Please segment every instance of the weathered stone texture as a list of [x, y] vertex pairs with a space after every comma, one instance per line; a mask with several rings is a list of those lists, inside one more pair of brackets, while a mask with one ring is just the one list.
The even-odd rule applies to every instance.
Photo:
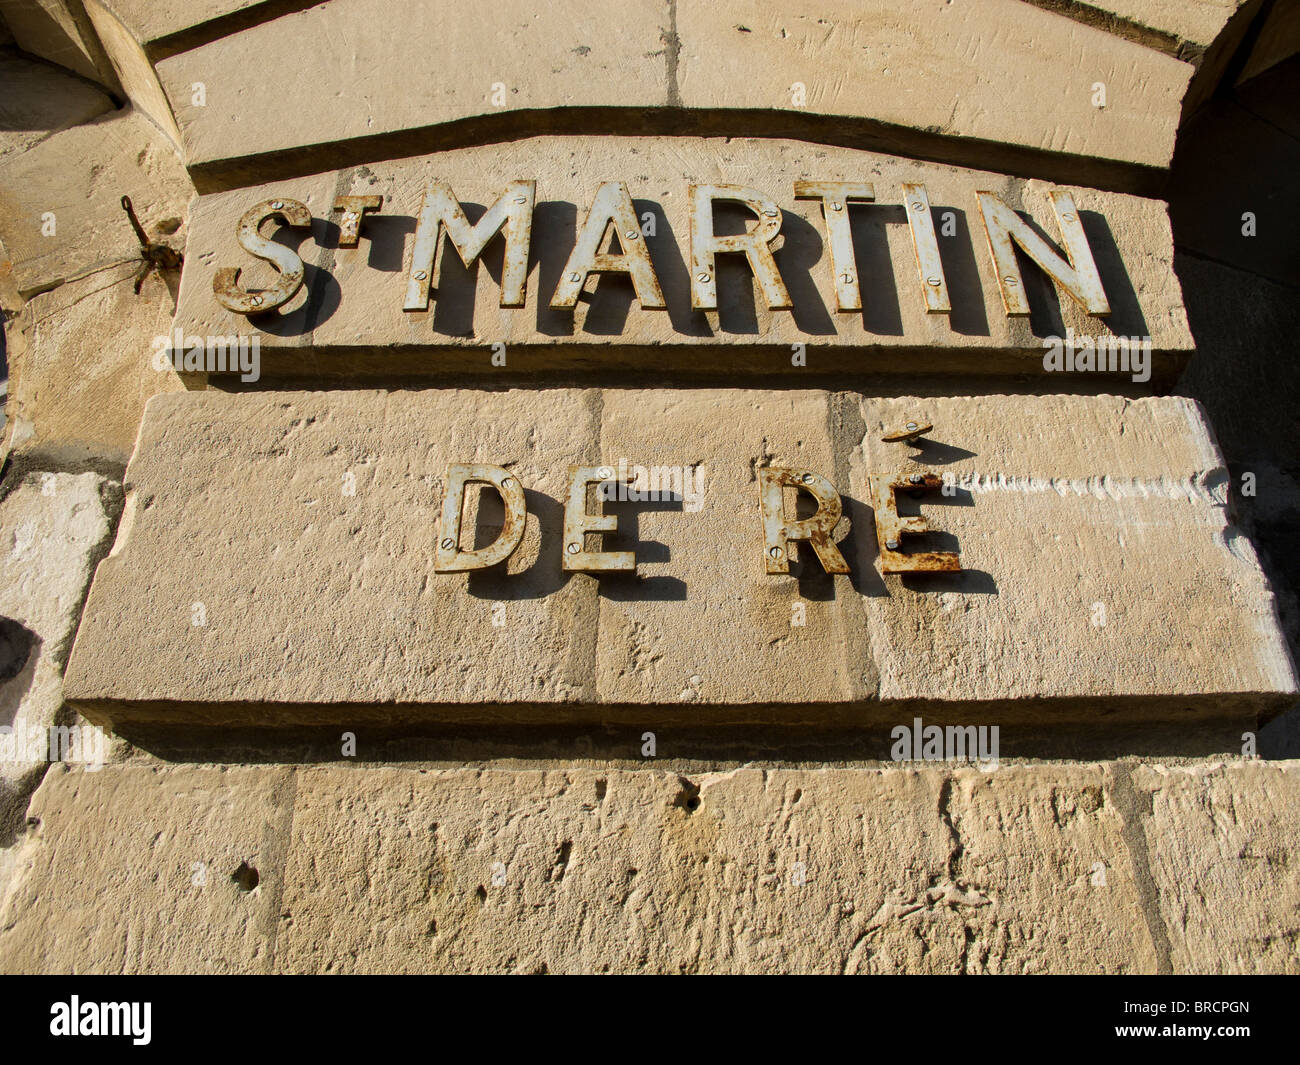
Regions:
[[113, 102], [107, 94], [96, 87], [47, 65], [9, 53], [0, 52], [0, 83], [5, 87], [0, 97], [0, 157], [31, 147], [51, 133], [88, 121], [113, 109]]
[[[1284, 794], [1295, 789], [1297, 763], [1138, 770], [1111, 765], [1005, 766], [992, 773], [922, 769], [733, 770], [685, 778], [661, 771], [488, 769], [107, 767], [97, 774], [55, 770], [36, 796], [15, 882], [0, 914], [0, 968], [7, 972], [234, 971], [344, 972], [435, 971], [546, 972], [1142, 972], [1220, 969], [1295, 973], [1296, 878], [1277, 842], [1289, 825]], [[1249, 937], [1267, 934], [1258, 914], [1242, 917], [1265, 895], [1275, 934], [1266, 950], [1253, 950]], [[1213, 890], [1197, 893], [1205, 855], [1223, 858]]]
[[[785, 5], [780, 14], [752, 2], [666, 4], [642, 0], [605, 15], [571, 2], [535, 8], [515, 3], [485, 5], [472, 23], [449, 19], [440, 7], [406, 5], [398, 17], [384, 0], [321, 4], [162, 60], [157, 67], [176, 111], [192, 165], [204, 165], [336, 141], [481, 120], [506, 112], [571, 107], [646, 108], [766, 109], [798, 119], [805, 114], [867, 119], [890, 127], [1155, 167], [1167, 166], [1190, 66], [1168, 55], [1014, 0], [946, 5], [940, 0], [917, 3]], [[249, 72], [238, 84], [225, 78], [229, 104], [202, 108], [186, 106], [194, 80], [218, 86], [231, 68]], [[305, 39], [318, 50], [310, 64], [275, 62], [298, 54]], [[1091, 84], [1107, 83], [1108, 106], [1093, 107]], [[1061, 77], [1066, 56], [1071, 68], [1089, 72], [1084, 78]], [[807, 86], [805, 105], [791, 97], [795, 80]], [[504, 85], [504, 103], [492, 100], [496, 84]]]
[[138, 264], [127, 262], [99, 270], [32, 298], [9, 329], [10, 394], [5, 410], [5, 450], [25, 455], [27, 463], [77, 465], [105, 463], [123, 469], [133, 449], [145, 403], [150, 396], [183, 388], [178, 375], [169, 368], [154, 368], [155, 337], [168, 337], [171, 326], [172, 296], [166, 281], [155, 273], [147, 279], [139, 295], [132, 290]]
[[[989, 189], [1056, 235], [1048, 183], [846, 149], [764, 139], [600, 137], [539, 137], [202, 196], [192, 206], [192, 248], [181, 287], [178, 322], [188, 336], [258, 331], [267, 349], [310, 348], [299, 357], [268, 355], [266, 374], [434, 374], [489, 369], [490, 344], [507, 344], [507, 368], [640, 369], [735, 376], [765, 371], [791, 373], [791, 344], [805, 343], [812, 372], [1042, 373], [1044, 335], [1149, 335], [1156, 353], [1156, 374], [1180, 365], [1192, 348], [1182, 300], [1171, 266], [1173, 252], [1166, 207], [1161, 201], [1079, 188], [1073, 190], [1113, 311], [1106, 321], [1089, 316], [1031, 265], [1024, 268], [1033, 316], [1009, 320], [1002, 306], [975, 194]], [[525, 307], [500, 307], [501, 239], [494, 240], [481, 263], [467, 272], [452, 249], [443, 250], [428, 311], [402, 310], [416, 216], [428, 181], [446, 180], [466, 204], [490, 205], [510, 179], [538, 181]], [[794, 311], [768, 311], [747, 267], [730, 256], [719, 257], [719, 312], [691, 311], [688, 188], [692, 182], [742, 184], [769, 195], [785, 215], [776, 259], [794, 303]], [[656, 225], [645, 241], [668, 303], [668, 310], [642, 310], [624, 277], [588, 282], [591, 298], [575, 313], [548, 309], [580, 225], [601, 182], [624, 179], [639, 214], [650, 213]], [[252, 319], [224, 310], [213, 296], [212, 279], [219, 268], [241, 266], [245, 289], [268, 287], [276, 277], [274, 268], [249, 256], [236, 242], [236, 226], [243, 213], [263, 200], [300, 199], [314, 216], [311, 232], [283, 229], [278, 237], [307, 262], [307, 283], [284, 308]], [[839, 313], [820, 202], [794, 199], [793, 182], [798, 179], [872, 181], [878, 202], [852, 208], [864, 311]], [[902, 196], [904, 182], [925, 182], [938, 228], [951, 212], [953, 235], [939, 237], [953, 314], [927, 314]], [[359, 248], [339, 248], [334, 198], [341, 194], [382, 194], [383, 210], [365, 217]], [[718, 355], [701, 359], [699, 348], [717, 348]]]
[[1296, 902], [1300, 876], [1294, 845], [1295, 812], [1300, 801], [1300, 780], [1293, 761], [1260, 766], [1235, 764], [1167, 768], [1157, 765], [1137, 767], [1133, 773], [1135, 787], [1152, 809], [1151, 817], [1143, 825], [1163, 920], [1169, 928], [1172, 966], [1177, 971], [1204, 973], [1300, 973], [1300, 909]]
[[118, 973], [131, 972], [196, 973], [267, 972], [274, 963], [272, 951], [280, 915], [280, 878], [253, 886], [241, 866], [263, 871], [282, 870], [293, 803], [293, 772], [277, 768], [165, 769], [111, 766], [95, 772], [54, 767], [28, 809], [30, 826], [16, 857], [12, 881], [0, 915], [0, 972]]
[[[157, 224], [167, 219], [183, 220], [192, 188], [175, 150], [149, 120], [137, 113], [109, 116], [54, 134], [29, 150], [0, 157], [0, 238], [13, 264], [14, 282], [24, 297], [83, 275], [98, 267], [139, 258], [139, 244], [120, 205], [122, 194], [128, 194], [146, 231], [157, 237]], [[185, 237], [182, 233], [161, 238], [182, 247]], [[55, 216], [53, 233], [44, 228], [50, 212]]]
[[6, 748], [20, 757], [0, 759], [0, 847], [8, 847], [21, 821], [27, 796], [43, 770], [45, 761], [27, 741], [33, 730], [44, 730], [57, 721], [63, 706], [63, 670], [95, 565], [107, 548], [117, 508], [116, 486], [94, 474], [45, 473], [31, 473], [19, 483], [8, 485], [0, 503], [0, 727], [15, 728], [14, 736], [6, 736]]
[[[982, 699], [1011, 700], [998, 713], [1044, 714], [1029, 699], [1074, 700], [1047, 716], [1063, 720], [1093, 700], [1179, 696], [1179, 710], [1244, 715], [1275, 711], [1296, 683], [1255, 554], [1224, 515], [1221, 463], [1195, 406], [1186, 400], [1061, 397], [879, 399], [814, 392], [695, 390], [652, 392], [558, 390], [187, 394], [152, 399], [127, 477], [128, 506], [113, 554], [99, 569], [69, 673], [70, 696], [83, 711], [117, 720], [270, 724], [472, 716], [522, 721], [602, 714], [618, 703], [653, 703], [676, 719], [708, 724], [720, 704], [783, 719], [767, 706], [813, 701], [855, 719], [863, 697], [954, 705]], [[621, 462], [703, 469], [702, 509], [692, 514], [669, 499], [625, 508], [623, 536], [635, 533], [641, 578], [561, 575], [561, 516], [568, 465]], [[506, 465], [529, 490], [529, 535], [505, 574], [434, 575], [432, 553], [446, 464], [470, 461]], [[831, 583], [805, 555], [791, 575], [763, 577], [755, 466], [806, 463], [849, 499], [837, 534], [854, 574]], [[967, 573], [921, 577], [879, 576], [865, 477], [921, 467], [951, 470], [956, 496], [932, 495], [925, 511], [936, 529], [956, 536]], [[920, 452], [875, 437], [912, 416], [937, 423]], [[178, 569], [169, 562], [178, 544], [204, 545], [200, 565]], [[594, 704], [600, 705], [540, 715], [534, 704]], [[807, 607], [806, 626], [791, 624], [799, 601]], [[483, 517], [481, 535], [495, 537], [492, 516]]]

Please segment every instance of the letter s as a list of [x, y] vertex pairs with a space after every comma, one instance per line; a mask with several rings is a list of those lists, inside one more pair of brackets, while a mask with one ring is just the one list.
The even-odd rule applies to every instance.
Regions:
[[276, 266], [280, 276], [274, 288], [257, 292], [245, 292], [237, 286], [241, 268], [220, 268], [213, 277], [213, 291], [219, 303], [228, 310], [246, 315], [273, 310], [291, 299], [304, 282], [304, 267], [301, 259], [292, 249], [263, 237], [260, 232], [261, 225], [270, 218], [278, 218], [292, 228], [310, 228], [311, 213], [302, 202], [288, 198], [263, 201], [246, 212], [240, 220], [236, 233], [240, 245], [251, 254]]

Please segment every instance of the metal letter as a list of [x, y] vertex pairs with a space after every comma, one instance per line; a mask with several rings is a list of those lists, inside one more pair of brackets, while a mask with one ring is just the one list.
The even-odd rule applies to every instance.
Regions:
[[795, 181], [794, 190], [796, 199], [821, 199], [830, 247], [830, 264], [835, 277], [838, 312], [862, 310], [861, 292], [852, 238], [848, 207], [849, 202], [872, 202], [875, 198], [873, 185], [869, 183], [840, 182]]
[[358, 245], [360, 226], [366, 211], [378, 211], [382, 205], [383, 199], [382, 195], [349, 196], [338, 196], [334, 203], [334, 210], [344, 212], [339, 224], [340, 232], [338, 243], [340, 247], [354, 247]]
[[919, 516], [903, 516], [898, 513], [895, 490], [900, 488], [914, 491], [940, 489], [943, 485], [941, 478], [934, 473], [885, 475], [871, 478], [876, 529], [883, 572], [891, 574], [915, 572], [956, 572], [961, 570], [958, 553], [952, 552], [921, 552], [906, 554], [901, 551], [901, 539], [903, 535], [919, 535], [930, 531], [926, 518]]
[[426, 190], [419, 213], [403, 309], [407, 311], [427, 311], [440, 230], [444, 230], [467, 268], [471, 266], [496, 234], [504, 231], [505, 248], [500, 303], [504, 307], [524, 307], [532, 219], [536, 182], [514, 180], [475, 225], [471, 227], [452, 189], [446, 183], [434, 182]]
[[951, 306], [927, 193], [924, 183], [905, 183], [903, 187], [908, 221], [926, 305], [927, 313], [951, 313]]
[[1068, 259], [1061, 257], [994, 193], [977, 190], [979, 206], [1007, 316], [1029, 315], [1030, 310], [1012, 242], [1018, 245], [1026, 254], [1091, 315], [1101, 317], [1110, 314], [1110, 309], [1099, 275], [1070, 192], [1055, 189], [1049, 195], [1062, 237]]
[[[768, 307], [773, 310], [787, 310], [792, 308], [791, 298], [782, 280], [770, 247], [779, 234], [782, 218], [780, 208], [757, 191], [734, 185], [691, 185], [689, 189], [690, 209], [690, 233], [692, 268], [692, 308], [698, 310], [717, 310], [717, 300], [715, 255], [719, 253], [741, 253], [745, 255], [763, 293]], [[756, 214], [759, 220], [756, 228], [743, 234], [716, 237], [713, 227], [713, 200], [739, 201]]]
[[[524, 533], [527, 513], [524, 490], [518, 478], [501, 467], [477, 464], [453, 464], [448, 467], [442, 515], [435, 554], [435, 573], [461, 572], [484, 569], [505, 561], [518, 547]], [[499, 493], [504, 506], [504, 521], [500, 534], [492, 544], [476, 550], [461, 550], [460, 545], [465, 488], [468, 483], [492, 484]]]
[[251, 254], [276, 266], [280, 276], [272, 289], [245, 293], [237, 285], [242, 268], [220, 268], [213, 277], [213, 291], [218, 302], [228, 310], [247, 315], [274, 310], [292, 298], [303, 284], [304, 268], [302, 260], [292, 249], [263, 237], [260, 232], [261, 225], [270, 218], [279, 218], [284, 224], [293, 228], [310, 228], [311, 216], [306, 204], [288, 198], [263, 201], [249, 209], [240, 219], [235, 232], [240, 245]]
[[[831, 535], [842, 514], [841, 498], [829, 480], [810, 471], [778, 468], [759, 468], [760, 507], [765, 535], [764, 560], [767, 575], [789, 573], [788, 543], [792, 541], [809, 541], [826, 573], [845, 574], [851, 572], [848, 564], [832, 540]], [[784, 487], [807, 491], [817, 502], [817, 510], [811, 517], [799, 520], [787, 520], [785, 514]]]
[[570, 466], [569, 471], [569, 486], [565, 506], [562, 570], [566, 572], [635, 572], [635, 555], [633, 551], [589, 552], [585, 550], [585, 533], [613, 533], [617, 528], [617, 517], [601, 513], [592, 514], [587, 511], [587, 490], [589, 485], [615, 481], [618, 477], [610, 467]]
[[[663, 309], [666, 304], [642, 235], [642, 230], [626, 186], [620, 182], [606, 182], [599, 188], [550, 303], [552, 309], [573, 308], [590, 273], [628, 273], [642, 309]], [[611, 223], [615, 228], [622, 254], [600, 253], [599, 249]]]

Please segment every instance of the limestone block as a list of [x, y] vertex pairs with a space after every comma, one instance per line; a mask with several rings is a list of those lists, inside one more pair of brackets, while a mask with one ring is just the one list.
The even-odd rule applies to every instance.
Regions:
[[256, 973], [274, 968], [285, 843], [293, 807], [293, 771], [279, 768], [184, 768], [108, 766], [98, 772], [56, 767], [46, 778], [28, 810], [33, 823], [18, 852], [9, 893], [0, 914], [0, 971], [82, 973]]
[[[1193, 345], [1172, 260], [1172, 240], [1164, 202], [1086, 189], [1072, 189], [1113, 312], [1105, 321], [1088, 315], [1031, 264], [1023, 269], [1032, 312], [1027, 319], [1006, 316], [974, 193], [990, 189], [1056, 235], [1047, 183], [845, 149], [778, 140], [683, 138], [540, 137], [203, 196], [192, 206], [192, 233], [176, 318], [187, 335], [225, 335], [256, 330], [267, 353], [267, 376], [437, 374], [491, 370], [492, 344], [506, 344], [508, 371], [521, 372], [542, 368], [671, 370], [693, 375], [844, 373], [1043, 374], [1044, 336], [1064, 334], [1150, 336], [1156, 378], [1177, 372]], [[480, 264], [467, 271], [451, 249], [443, 250], [428, 311], [402, 310], [421, 194], [431, 180], [447, 181], [466, 204], [489, 205], [513, 179], [537, 179], [526, 305], [516, 309], [500, 307], [501, 240], [489, 246]], [[688, 189], [691, 182], [746, 185], [768, 195], [784, 214], [776, 261], [791, 295], [794, 311], [770, 311], [743, 262], [719, 256], [719, 312], [691, 311]], [[590, 296], [574, 313], [548, 307], [599, 183], [624, 179], [638, 214], [655, 224], [646, 241], [668, 309], [643, 310], [624, 276], [589, 281]], [[223, 309], [212, 294], [215, 271], [240, 265], [245, 289], [268, 287], [277, 274], [237, 245], [239, 217], [261, 201], [301, 200], [313, 215], [310, 232], [266, 223], [264, 232], [297, 251], [306, 265], [306, 283], [288, 304], [269, 314], [247, 317]], [[873, 181], [877, 203], [851, 207], [864, 311], [840, 313], [820, 201], [794, 199], [797, 179]], [[932, 207], [953, 313], [928, 315], [904, 204], [903, 183], [924, 182]], [[336, 195], [383, 195], [382, 211], [366, 215], [357, 248], [338, 248]], [[807, 345], [807, 370], [791, 366], [793, 344]]]
[[[119, 500], [114, 485], [94, 473], [44, 473], [30, 473], [17, 484], [10, 483], [0, 501], [0, 727], [15, 730], [0, 737], [6, 756], [0, 759], [0, 847], [9, 847], [30, 787], [38, 780], [49, 752], [48, 727], [62, 721], [64, 667], [95, 565], [106, 551]], [[47, 742], [40, 744], [32, 736], [46, 731]]]
[[29, 148], [53, 132], [86, 122], [113, 109], [113, 101], [107, 94], [82, 80], [62, 72], [51, 66], [10, 54], [0, 53], [0, 80], [6, 88], [0, 99], [0, 157]]
[[42, 782], [0, 923], [0, 970], [7, 972], [926, 972], [943, 973], [1295, 971], [1295, 952], [1287, 942], [1298, 887], [1287, 860], [1295, 827], [1283, 813], [1296, 769], [1197, 765], [1172, 769], [1084, 763], [945, 772], [942, 768], [737, 769], [686, 775], [653, 767], [432, 769], [421, 767], [230, 768], [112, 765], [95, 774], [57, 769]]
[[[193, 709], [192, 699], [213, 700], [196, 718], [206, 724], [240, 719], [253, 704], [275, 702], [300, 722], [318, 721], [322, 702], [358, 703], [358, 720], [409, 719], [411, 705], [505, 703], [527, 718], [529, 704], [591, 699], [596, 610], [594, 581], [564, 581], [554, 539], [569, 462], [595, 461], [599, 425], [594, 392], [513, 390], [480, 403], [468, 392], [178, 394], [151, 399], [126, 483], [127, 503], [117, 542], [90, 609], [114, 612], [121, 628], [146, 633], [172, 649], [141, 658], [120, 639], [105, 639], [82, 627], [72, 683], [95, 701], [143, 667], [145, 700]], [[524, 484], [531, 511], [523, 542], [503, 573], [433, 574], [433, 552], [447, 464], [479, 461], [506, 466]], [[142, 573], [141, 562], [201, 528], [205, 543], [216, 529], [222, 550], [203, 549], [203, 565]], [[482, 536], [494, 540], [490, 514], [484, 512]], [[167, 663], [169, 652], [185, 657], [184, 670]]]
[[[99, 567], [68, 673], [69, 699], [91, 717], [127, 723], [304, 725], [343, 722], [645, 720], [699, 724], [725, 721], [894, 723], [914, 705], [977, 716], [989, 723], [1136, 723], [1223, 718], [1252, 723], [1294, 697], [1296, 681], [1252, 547], [1224, 515], [1222, 462], [1190, 400], [1065, 397], [867, 398], [844, 394], [727, 389], [655, 393], [557, 389], [517, 391], [187, 393], [151, 399], [127, 476], [127, 507], [113, 554]], [[673, 499], [605, 503], [635, 540], [644, 578], [561, 573], [562, 515], [569, 465], [619, 464], [702, 469], [701, 510], [689, 513]], [[528, 489], [529, 533], [505, 573], [433, 574], [433, 546], [448, 462], [504, 464]], [[832, 582], [802, 550], [792, 576], [764, 578], [755, 468], [804, 462], [839, 489], [848, 518], [833, 532], [853, 572]], [[866, 477], [921, 469], [951, 472], [954, 494], [921, 504], [940, 537], [956, 537], [963, 573], [881, 577]], [[919, 448], [879, 442], [880, 431], [919, 414], [937, 426]], [[176, 544], [210, 544], [216, 529], [221, 547], [182, 569], [167, 562]], [[488, 543], [502, 520], [488, 511], [470, 518]]]
[[1134, 785], [1151, 803], [1151, 817], [1142, 824], [1150, 854], [1150, 872], [1159, 893], [1160, 911], [1170, 931], [1172, 965], [1176, 971], [1200, 973], [1300, 973], [1300, 923], [1297, 919], [1300, 877], [1295, 856], [1295, 812], [1300, 786], [1300, 762], [1184, 766], [1142, 766], [1134, 771]]
[[[1105, 163], [1136, 169], [1167, 167], [1191, 66], [1166, 54], [1015, 0], [985, 0], [957, 5], [892, 1], [864, 7], [846, 1], [774, 11], [752, 2], [632, 2], [610, 18], [574, 2], [532, 7], [511, 1], [484, 5], [473, 23], [450, 20], [436, 7], [409, 5], [398, 15], [382, 0], [356, 0], [285, 15], [162, 60], [157, 67], [178, 119], [196, 178], [217, 188], [247, 179], [253, 155], [260, 166], [307, 166], [327, 143], [352, 141], [358, 162], [401, 151], [456, 147], [469, 130], [500, 125], [502, 113], [519, 112], [515, 126], [580, 128], [551, 111], [562, 108], [599, 108], [583, 122], [603, 124], [606, 132], [659, 120], [647, 110], [684, 108], [689, 120], [739, 132], [728, 112], [777, 109], [790, 129], [825, 132], [828, 117], [849, 123], [834, 136], [870, 136], [876, 144], [922, 139], [934, 150], [945, 150], [935, 135], [1006, 146], [1007, 153], [1066, 152], [1083, 166]], [[186, 106], [194, 80], [209, 84], [215, 106]], [[1105, 108], [1092, 106], [1092, 85], [1101, 80], [1109, 89]], [[806, 104], [795, 103], [795, 81], [807, 88]], [[230, 81], [228, 70], [245, 70], [253, 77]]]
[[57, 64], [83, 77], [104, 85], [112, 92], [118, 89], [111, 66], [80, 5], [62, 0], [0, 0], [0, 16], [4, 17], [18, 47], [25, 52]]
[[[877, 680], [870, 656], [864, 654], [864, 622], [848, 578], [820, 577], [808, 546], [795, 547], [803, 566], [782, 577], [764, 573], [756, 467], [760, 465], [811, 470], [835, 482], [837, 460], [824, 391], [628, 390], [607, 390], [602, 409], [601, 460], [612, 469], [646, 467], [631, 487], [658, 492], [653, 499], [606, 504], [606, 511], [619, 514], [627, 536], [606, 538], [607, 549], [635, 549], [639, 566], [636, 580], [608, 580], [601, 589], [596, 692], [610, 702], [697, 704], [705, 716], [709, 703], [844, 702], [875, 694]], [[838, 538], [864, 535], [851, 518], [835, 529]]]
[[[1227, 474], [1203, 414], [1191, 399], [988, 397], [861, 399], [864, 433], [853, 457], [855, 483], [874, 472], [936, 470], [953, 483], [951, 498], [930, 492], [921, 509], [933, 526], [956, 538], [965, 573], [931, 578], [929, 596], [907, 593], [909, 577], [887, 576], [883, 587], [864, 597], [873, 651], [880, 662], [882, 698], [998, 699], [1011, 689], [1024, 698], [1052, 698], [1086, 690], [1098, 697], [1130, 695], [1192, 695], [1207, 688], [1250, 701], [1250, 692], [1294, 692], [1296, 675], [1278, 625], [1276, 603], [1250, 542], [1225, 514]], [[918, 447], [881, 441], [881, 434], [912, 419], [936, 426]]]
[[1200, 56], [1217, 38], [1233, 15], [1244, 6], [1245, 0], [1099, 0], [1083, 10], [1065, 0], [1028, 0], [1036, 5], [1094, 23], [1114, 34], [1137, 40], [1151, 47], [1159, 47], [1183, 58], [1194, 59]]
[[84, 0], [85, 11], [126, 95], [134, 105], [151, 118], [169, 137], [175, 145], [180, 146], [181, 139], [171, 108], [153, 66], [139, 42], [123, 24], [102, 4], [94, 0]]
[[[74, 465], [100, 460], [124, 469], [134, 445], [146, 399], [155, 394], [183, 389], [179, 376], [168, 367], [154, 368], [155, 338], [170, 336], [172, 299], [167, 283], [155, 273], [146, 279], [139, 296], [132, 291], [137, 264], [128, 262], [102, 270], [34, 297], [27, 303], [17, 324], [24, 331], [24, 343], [9, 352], [10, 394], [6, 410], [6, 443], [13, 449], [41, 462]], [[111, 323], [112, 341], [105, 343], [106, 323]]]
[[243, 29], [242, 25], [232, 25], [232, 20], [248, 19], [251, 24], [273, 7], [283, 8], [284, 4], [273, 4], [271, 0], [101, 0], [89, 0], [88, 5], [102, 6], [120, 21], [146, 53], [155, 59], [220, 36], [232, 30]]
[[[771, 5], [758, 0], [732, 0], [722, 4], [695, 1], [678, 6], [677, 28], [683, 44], [678, 67], [682, 103], [689, 108], [763, 108], [850, 117], [865, 116], [890, 125], [958, 137], [1164, 168], [1172, 157], [1182, 95], [1192, 69], [1187, 64], [1100, 30], [1014, 0], [986, 0], [957, 4], [934, 0], [864, 5], [847, 0]], [[1106, 107], [1093, 106], [1093, 86], [1097, 81], [1106, 84]], [[794, 83], [804, 86], [804, 103], [799, 103]]]
[[[0, 157], [0, 237], [13, 263], [14, 281], [24, 297], [85, 274], [98, 267], [139, 258], [139, 245], [120, 204], [123, 193], [129, 195], [146, 232], [158, 236], [157, 224], [167, 219], [183, 219], [192, 188], [173, 147], [148, 119], [137, 113], [110, 116], [54, 134], [29, 150]], [[183, 234], [161, 237], [181, 247]]]

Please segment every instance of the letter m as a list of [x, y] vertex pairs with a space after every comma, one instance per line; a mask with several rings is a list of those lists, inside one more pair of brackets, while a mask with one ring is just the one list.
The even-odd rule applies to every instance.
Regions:
[[471, 267], [497, 233], [503, 233], [505, 245], [500, 304], [504, 307], [524, 307], [533, 208], [535, 196], [535, 181], [512, 181], [474, 226], [470, 225], [454, 192], [446, 183], [434, 182], [426, 190], [419, 212], [403, 310], [427, 311], [440, 232], [444, 231], [466, 267]]

